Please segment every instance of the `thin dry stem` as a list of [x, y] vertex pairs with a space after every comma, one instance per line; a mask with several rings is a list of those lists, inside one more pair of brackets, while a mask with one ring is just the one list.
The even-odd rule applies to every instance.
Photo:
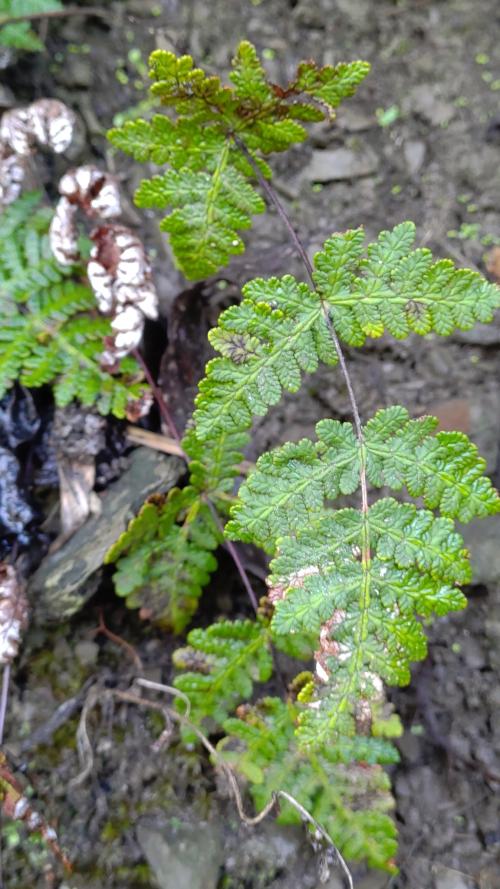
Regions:
[[155, 433], [137, 426], [130, 425], [126, 427], [125, 433], [128, 440], [134, 444], [142, 445], [161, 452], [180, 457], [185, 459], [186, 455], [181, 447], [173, 438]]
[[171, 435], [175, 440], [179, 446], [183, 457], [187, 460], [187, 456], [180, 446], [180, 437], [163, 395], [160, 389], [157, 385], [149, 369], [145, 360], [139, 350], [136, 348], [132, 350], [132, 354], [140, 365], [144, 373], [146, 379], [151, 389], [162, 418]]
[[[225, 539], [224, 544], [227, 550], [230, 554], [233, 560], [249, 598], [253, 608], [257, 613], [258, 607], [258, 601], [245, 569], [234, 544], [229, 539]], [[216, 509], [213, 503], [208, 498], [207, 503], [215, 523], [222, 536], [224, 536], [224, 530]]]
[[[336, 860], [347, 880], [349, 889], [354, 889], [352, 878], [346, 863], [331, 837], [310, 813], [297, 799], [286, 791], [280, 790], [273, 793], [269, 802], [260, 812], [253, 816], [247, 814], [244, 807], [240, 788], [232, 768], [221, 758], [219, 753], [204, 733], [189, 719], [190, 703], [186, 695], [174, 687], [138, 677], [129, 690], [107, 689], [103, 694], [95, 686], [91, 691], [84, 706], [77, 735], [79, 752], [83, 748], [86, 761], [83, 771], [70, 783], [74, 786], [82, 782], [92, 769], [93, 756], [86, 725], [88, 712], [106, 697], [113, 697], [124, 702], [151, 709], [161, 713], [165, 720], [166, 727], [162, 735], [170, 736], [172, 721], [187, 728], [194, 733], [215, 763], [223, 772], [228, 782], [240, 819], [249, 826], [256, 826], [276, 807], [280, 799], [284, 799], [298, 811], [302, 819], [314, 827], [315, 831], [334, 851]], [[161, 703], [142, 697], [132, 690], [136, 685], [170, 695], [182, 701], [187, 707], [184, 715], [174, 709]]]
[[9, 662], [5, 664], [2, 675], [2, 683], [0, 695], [0, 746], [3, 742], [4, 731], [8, 700], [10, 677], [10, 664]]
[[[147, 381], [150, 386], [162, 418], [178, 446], [177, 454], [189, 463], [189, 457], [182, 449], [180, 437], [161, 390], [156, 384], [144, 359], [138, 349], [134, 349], [132, 353], [142, 368]], [[259, 604], [236, 548], [231, 541], [225, 539], [225, 545], [233, 560], [252, 605], [256, 612]], [[213, 503], [207, 497], [207, 502], [216, 524], [223, 537], [223, 527]]]
[[138, 670], [143, 670], [143, 663], [137, 651], [131, 644], [121, 637], [110, 630], [105, 623], [104, 619], [103, 610], [99, 608], [99, 625], [93, 632], [94, 636], [101, 634], [105, 636], [111, 641], [124, 649]]

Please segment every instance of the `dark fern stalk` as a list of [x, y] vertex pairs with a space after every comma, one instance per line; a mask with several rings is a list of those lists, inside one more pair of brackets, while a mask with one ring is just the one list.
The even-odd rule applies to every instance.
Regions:
[[[177, 687], [190, 698], [194, 724], [215, 724], [225, 732], [218, 751], [248, 779], [257, 807], [264, 807], [277, 789], [291, 792], [326, 829], [347, 858], [366, 857], [371, 864], [393, 870], [396, 845], [388, 781], [382, 766], [398, 757], [391, 741], [401, 726], [384, 699], [384, 684], [407, 684], [412, 662], [426, 656], [426, 636], [421, 622], [465, 606], [460, 586], [471, 581], [468, 554], [454, 524], [500, 511], [500, 498], [484, 474], [485, 464], [465, 434], [436, 431], [436, 418], [411, 419], [404, 407], [390, 406], [362, 424], [343, 350], [387, 333], [402, 339], [411, 333], [444, 335], [490, 320], [500, 303], [500, 290], [474, 272], [434, 258], [428, 249], [414, 249], [415, 227], [406, 221], [366, 245], [362, 228], [330, 236], [311, 262], [271, 184], [267, 156], [305, 138], [303, 122], [324, 119], [357, 85], [369, 70], [363, 62], [320, 68], [310, 61], [299, 66], [295, 79], [284, 88], [269, 82], [252, 46], [244, 41], [235, 55], [230, 87], [194, 68], [192, 58], [157, 51], [152, 57], [153, 92], [172, 112], [129, 124], [111, 133], [112, 142], [141, 160], [170, 165], [167, 171], [139, 187], [138, 206], [168, 207], [171, 211], [161, 226], [169, 232], [176, 261], [189, 278], [211, 274], [243, 247], [239, 233], [263, 207], [255, 179], [276, 209], [305, 265], [309, 285], [288, 276], [247, 282], [241, 303], [224, 311], [208, 337], [218, 356], [209, 362], [199, 388], [192, 424], [182, 443], [191, 469], [189, 487], [146, 505], [108, 557], [118, 561], [117, 588], [131, 606], [142, 605], [159, 621], [177, 631], [187, 625], [215, 561], [212, 553], [223, 540], [241, 540], [262, 547], [271, 557], [268, 598], [260, 604], [255, 621], [226, 621], [189, 632], [187, 646], [176, 653]], [[320, 363], [341, 367], [349, 396], [354, 423], [324, 420], [316, 426], [317, 439], [289, 443], [262, 455], [235, 497], [235, 481], [254, 417], [264, 416], [286, 391], [298, 392], [304, 374], [315, 371]], [[262, 695], [272, 675], [272, 648], [315, 665], [315, 673], [301, 672], [292, 683], [286, 701]], [[360, 508], [334, 508], [337, 498], [359, 493]], [[374, 495], [382, 488], [405, 493], [403, 501]], [[295, 820], [298, 813], [284, 806], [281, 818]], [[231, 516], [222, 534], [220, 517]]]

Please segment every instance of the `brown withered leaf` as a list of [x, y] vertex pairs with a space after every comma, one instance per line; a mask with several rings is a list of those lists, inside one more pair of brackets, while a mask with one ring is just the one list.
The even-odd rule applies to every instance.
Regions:
[[26, 596], [24, 584], [11, 564], [2, 561], [0, 565], [0, 665], [4, 666], [10, 663], [17, 656], [22, 635], [28, 624], [28, 601]]
[[60, 489], [60, 503], [61, 535], [51, 546], [52, 553], [83, 524], [90, 515], [99, 509], [100, 502], [94, 491], [95, 477], [95, 458], [105, 445], [105, 420], [90, 410], [75, 404], [56, 410], [52, 438], [55, 447]]

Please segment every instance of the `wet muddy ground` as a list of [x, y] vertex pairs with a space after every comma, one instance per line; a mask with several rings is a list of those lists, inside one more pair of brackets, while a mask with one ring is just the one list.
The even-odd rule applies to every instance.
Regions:
[[[225, 71], [236, 42], [245, 37], [256, 44], [277, 83], [286, 80], [302, 57], [329, 64], [358, 57], [371, 61], [373, 72], [355, 97], [340, 110], [335, 126], [317, 126], [308, 145], [275, 162], [278, 189], [311, 252], [333, 231], [364, 224], [369, 235], [409, 217], [417, 223], [419, 243], [485, 272], [488, 252], [500, 243], [500, 7], [497, 0], [315, 0], [238, 0], [156, 0], [104, 4], [108, 18], [71, 18], [47, 27], [46, 52], [14, 63], [3, 72], [2, 103], [51, 95], [70, 102], [86, 125], [78, 160], [93, 159], [117, 171], [131, 196], [142, 172], [106, 145], [105, 130], [146, 99], [146, 59], [155, 46], [190, 53], [214, 71]], [[50, 856], [15, 825], [4, 825], [3, 885], [94, 889], [151, 886], [212, 889], [319, 888], [315, 863], [298, 830], [279, 828], [270, 821], [253, 831], [243, 828], [207, 762], [176, 745], [158, 754], [150, 749], [161, 728], [155, 715], [116, 704], [105, 691], [125, 682], [134, 669], [125, 652], [92, 631], [98, 620], [94, 602], [70, 622], [54, 628], [32, 627], [13, 681], [6, 744], [28, 770], [38, 797], [76, 863], [76, 875], [63, 881], [51, 871]], [[468, 532], [475, 572], [467, 611], [438, 622], [430, 632], [430, 659], [415, 668], [411, 687], [391, 693], [407, 729], [400, 743], [402, 759], [393, 776], [400, 838], [400, 876], [392, 878], [353, 868], [358, 889], [498, 889], [500, 885], [500, 684], [500, 525], [493, 520]], [[363, 417], [390, 403], [403, 403], [414, 414], [437, 412], [444, 427], [464, 429], [481, 447], [497, 482], [500, 475], [500, 319], [496, 324], [442, 340], [433, 336], [397, 343], [384, 339], [348, 356]], [[311, 377], [299, 397], [289, 397], [257, 429], [253, 456], [269, 445], [308, 434], [322, 416], [348, 418], [347, 396], [339, 375], [324, 370]], [[98, 595], [112, 629], [135, 645], [149, 678], [169, 682], [172, 642], [114, 603], [107, 581]], [[257, 220], [244, 261], [234, 261], [228, 275], [233, 287], [255, 274], [298, 271], [284, 235], [272, 214]], [[163, 310], [167, 314], [184, 285], [152, 218], [139, 215], [130, 202], [126, 222], [140, 227], [153, 251]], [[76, 731], [84, 695], [92, 684], [101, 691], [87, 719], [94, 759], [88, 776], [77, 785]], [[235, 577], [227, 590], [227, 565], [223, 580], [217, 577], [203, 602], [204, 615], [243, 609]], [[50, 714], [65, 704], [64, 718], [53, 734], [45, 727]], [[341, 149], [344, 168], [332, 175], [331, 152]], [[213, 281], [202, 296], [207, 306], [221, 294]], [[172, 849], [185, 851], [167, 870], [162, 864]]]

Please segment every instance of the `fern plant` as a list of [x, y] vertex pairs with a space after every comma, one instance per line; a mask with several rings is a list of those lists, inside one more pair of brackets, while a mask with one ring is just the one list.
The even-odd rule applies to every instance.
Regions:
[[103, 414], [111, 413], [118, 417], [124, 417], [129, 406], [144, 395], [142, 374], [134, 359], [126, 358], [121, 361], [119, 373], [112, 375], [99, 367], [104, 338], [111, 333], [109, 321], [95, 312], [95, 299], [91, 290], [76, 278], [74, 270], [60, 266], [51, 253], [47, 235], [51, 214], [49, 210], [39, 207], [39, 194], [27, 194], [10, 206], [0, 218], [0, 398], [16, 379], [26, 386], [35, 388], [50, 383], [53, 387], [55, 402], [62, 407], [77, 397], [84, 405], [93, 405]]
[[[411, 222], [399, 224], [366, 246], [362, 228], [329, 237], [311, 264], [269, 182], [266, 156], [304, 138], [303, 122], [328, 116], [365, 76], [369, 66], [360, 62], [319, 69], [312, 61], [299, 66], [296, 78], [284, 88], [269, 83], [253, 48], [245, 41], [235, 55], [230, 88], [193, 67], [193, 59], [159, 51], [152, 55], [153, 91], [174, 113], [131, 123], [111, 132], [111, 141], [140, 159], [169, 164], [167, 172], [139, 187], [137, 204], [173, 208], [165, 223], [178, 264], [190, 278], [212, 273], [243, 245], [237, 232], [249, 225], [251, 212], [262, 209], [254, 188], [259, 185], [281, 215], [303, 262], [308, 284], [288, 275], [246, 283], [241, 303], [224, 311], [209, 338], [219, 356], [209, 362], [197, 396], [193, 422], [182, 443], [190, 464], [190, 487], [151, 510], [146, 506], [108, 557], [118, 558], [118, 584], [132, 606], [154, 600], [154, 612], [178, 630], [191, 615], [227, 515], [224, 541], [241, 540], [262, 547], [271, 557], [268, 598], [256, 621], [226, 621], [188, 634], [188, 645], [176, 653], [177, 687], [190, 697], [194, 722], [225, 733], [218, 750], [248, 779], [258, 807], [278, 788], [288, 788], [329, 831], [347, 857], [366, 857], [373, 865], [393, 869], [396, 841], [383, 765], [398, 758], [390, 739], [400, 730], [397, 718], [385, 704], [383, 683], [403, 685], [409, 681], [411, 662], [426, 656], [425, 622], [466, 605], [460, 586], [471, 581], [468, 554], [454, 524], [500, 511], [500, 498], [484, 474], [485, 463], [466, 435], [438, 431], [435, 417], [411, 418], [404, 406], [391, 406], [362, 423], [342, 346], [362, 346], [368, 337], [446, 334], [490, 320], [500, 303], [500, 289], [471, 270], [457, 269], [450, 260], [435, 260], [428, 249], [414, 248], [415, 228]], [[279, 402], [284, 391], [298, 392], [304, 376], [322, 363], [340, 368], [350, 399], [354, 422], [320, 421], [315, 441], [304, 439], [263, 454], [235, 495], [235, 480], [253, 421]], [[272, 680], [272, 648], [315, 664], [314, 673], [300, 673], [282, 702], [257, 687]], [[167, 573], [173, 560], [177, 579], [183, 562], [185, 585], [163, 582], [164, 605], [149, 585], [159, 576], [158, 559]], [[190, 571], [195, 548], [200, 570]], [[284, 808], [283, 818], [296, 817]]]
[[252, 45], [244, 40], [237, 48], [230, 77], [233, 86], [222, 85], [218, 77], [208, 75], [194, 65], [192, 58], [158, 50], [151, 55], [152, 94], [177, 114], [175, 118], [156, 114], [151, 121], [131, 121], [110, 132], [109, 137], [114, 145], [128, 152], [137, 160], [170, 165], [166, 172], [142, 183], [136, 195], [136, 203], [141, 207], [172, 208], [160, 227], [169, 234], [176, 262], [188, 278], [197, 279], [217, 272], [232, 255], [243, 252], [244, 245], [239, 232], [250, 227], [252, 216], [265, 210], [264, 200], [254, 187], [252, 166], [239, 148], [242, 143], [265, 175], [270, 177], [271, 171], [263, 156], [284, 151], [308, 136], [302, 122], [315, 122], [331, 117], [343, 98], [352, 94], [368, 72], [370, 66], [362, 61], [319, 68], [313, 61], [300, 64], [294, 79], [283, 89], [269, 81]]
[[9, 22], [9, 20], [24, 16], [34, 16], [38, 14], [62, 10], [64, 5], [58, 0], [0, 0], [0, 46], [27, 51], [39, 51], [43, 49], [43, 43], [30, 26], [29, 21], [15, 21]]

